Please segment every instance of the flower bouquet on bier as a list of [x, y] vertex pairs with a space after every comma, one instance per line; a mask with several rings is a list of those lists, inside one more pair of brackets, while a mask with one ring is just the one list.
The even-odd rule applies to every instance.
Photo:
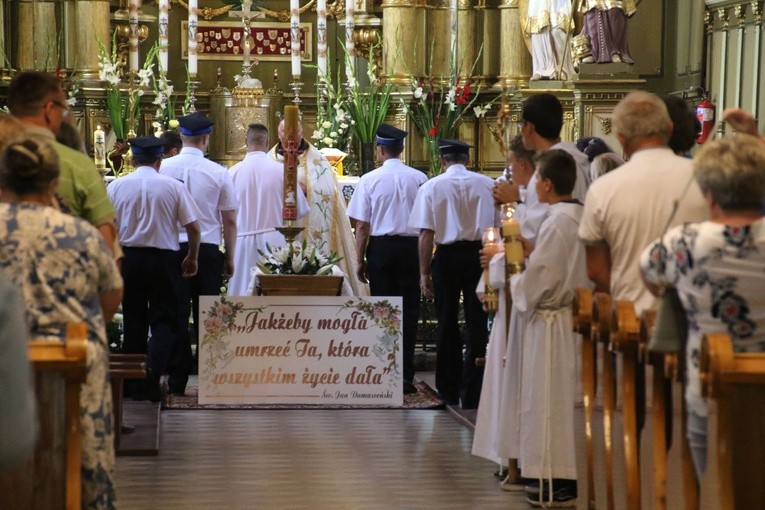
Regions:
[[333, 252], [327, 256], [317, 247], [302, 240], [289, 243], [279, 248], [274, 248], [267, 244], [267, 254], [259, 250], [262, 259], [256, 265], [261, 274], [257, 275], [261, 295], [338, 295], [343, 281], [343, 275], [336, 272], [335, 265], [343, 258]]

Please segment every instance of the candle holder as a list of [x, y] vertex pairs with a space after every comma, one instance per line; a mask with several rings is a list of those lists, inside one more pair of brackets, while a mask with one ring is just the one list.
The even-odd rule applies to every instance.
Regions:
[[290, 84], [290, 87], [293, 91], [295, 95], [292, 101], [295, 105], [299, 105], [302, 101], [300, 98], [300, 92], [302, 88], [303, 84], [300, 80], [300, 75], [293, 75], [293, 80]]
[[501, 226], [502, 237], [505, 245], [506, 269], [506, 275], [509, 280], [510, 275], [522, 272], [525, 268], [525, 259], [523, 253], [523, 246], [521, 240], [521, 231], [519, 222], [514, 217], [515, 209], [509, 204], [503, 204], [501, 208], [501, 215], [502, 219]]
[[282, 234], [285, 238], [288, 244], [292, 243], [295, 239], [305, 228], [296, 226], [296, 222], [293, 220], [286, 220], [283, 226], [279, 227], [276, 227], [275, 231], [276, 230]]
[[[484, 286], [484, 306], [487, 312], [488, 313], [493, 314], [498, 311], [499, 301], [499, 290], [496, 288], [490, 285], [489, 269], [487, 268], [483, 270]], [[496, 244], [500, 237], [499, 230], [495, 227], [489, 227], [484, 230], [483, 237], [483, 244], [484, 248], [496, 248]]]
[[188, 97], [188, 113], [194, 113], [197, 111], [195, 106], [196, 100], [195, 94], [200, 82], [196, 79], [196, 75], [190, 75], [188, 83], [188, 90], [189, 88]]

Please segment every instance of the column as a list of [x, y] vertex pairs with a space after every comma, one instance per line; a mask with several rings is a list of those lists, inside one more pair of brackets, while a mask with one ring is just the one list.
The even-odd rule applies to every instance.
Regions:
[[15, 5], [15, 14], [18, 14], [12, 18], [18, 21], [15, 25], [16, 29], [12, 35], [15, 36], [13, 67], [19, 70], [54, 70], [59, 66], [58, 41], [58, 33], [56, 19], [56, 2], [44, 0], [18, 0]]
[[[98, 41], [102, 42], [107, 48], [111, 48], [109, 0], [65, 0], [64, 5], [64, 23], [65, 45], [66, 51], [63, 66], [77, 73], [78, 78], [84, 81], [98, 81], [98, 66], [99, 48]], [[87, 26], [87, 30], [82, 29]]]
[[411, 75], [420, 76], [424, 74], [427, 45], [425, 34], [425, 6], [422, 0], [383, 0], [382, 6], [383, 16], [383, 53], [384, 69], [386, 76], [393, 84], [402, 85], [409, 85]]
[[[499, 82], [495, 85], [502, 88], [509, 87], [519, 87], [527, 85], [531, 74], [531, 58], [521, 26], [521, 9], [526, 9], [527, 2], [516, 0], [502, 0], [500, 7], [500, 34], [501, 38], [500, 47], [500, 71]], [[522, 8], [519, 4], [523, 4]]]
[[[476, 8], [477, 14], [477, 29], [482, 35], [483, 46], [481, 51], [480, 66], [476, 70], [482, 84], [492, 85], [499, 74], [500, 50], [501, 45], [492, 43], [494, 41], [501, 40], [501, 27], [500, 12], [498, 9], [499, 0], [480, 0]], [[476, 55], [482, 46], [476, 42], [475, 49]]]

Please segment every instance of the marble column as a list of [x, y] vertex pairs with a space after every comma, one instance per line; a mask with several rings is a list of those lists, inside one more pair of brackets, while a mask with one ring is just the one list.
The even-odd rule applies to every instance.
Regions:
[[[111, 47], [109, 0], [65, 0], [63, 3], [65, 44], [66, 52], [63, 60], [63, 65], [77, 74], [78, 78], [84, 81], [98, 81], [99, 41], [109, 48]], [[82, 29], [87, 26], [87, 30]]]
[[19, 0], [15, 2], [14, 17], [16, 31], [11, 35], [15, 36], [14, 52], [12, 62], [14, 68], [21, 70], [55, 70], [59, 65], [59, 39], [56, 10], [57, 2], [45, 0]]
[[499, 80], [496, 85], [502, 88], [527, 86], [531, 73], [531, 56], [522, 30], [521, 15], [527, 8], [528, 1], [518, 0], [502, 0], [499, 7], [500, 13], [500, 73]]
[[426, 24], [425, 6], [422, 0], [383, 0], [382, 6], [383, 16], [383, 52], [384, 70], [387, 80], [396, 85], [409, 85], [411, 76], [422, 76], [425, 71], [425, 60], [427, 49], [425, 22]]

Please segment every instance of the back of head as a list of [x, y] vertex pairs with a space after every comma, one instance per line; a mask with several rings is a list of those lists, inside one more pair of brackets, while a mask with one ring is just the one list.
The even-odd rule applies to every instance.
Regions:
[[58, 132], [56, 134], [56, 139], [59, 143], [78, 151], [85, 152], [84, 142], [80, 132], [74, 125], [69, 122], [62, 122]]
[[8, 90], [8, 107], [11, 114], [19, 118], [38, 116], [46, 99], [60, 91], [61, 83], [59, 79], [50, 73], [39, 71], [25, 71], [15, 75], [11, 81]]
[[0, 153], [0, 188], [10, 191], [19, 196], [42, 193], [47, 191], [52, 181], [59, 176], [59, 162], [57, 154], [51, 145], [46, 139], [37, 135], [20, 135], [19, 137], [9, 140]]
[[252, 123], [248, 125], [246, 137], [246, 144], [249, 151], [266, 151], [269, 147], [269, 132], [267, 127], [260, 123]]
[[550, 140], [554, 140], [559, 137], [563, 124], [563, 107], [559, 100], [551, 94], [544, 93], [542, 94], [534, 95], [524, 100], [522, 106], [522, 117], [523, 121], [533, 124], [537, 133], [543, 138]]
[[600, 177], [624, 164], [624, 160], [620, 156], [613, 152], [608, 152], [596, 156], [592, 161], [590, 165], [590, 172], [591, 180], [593, 181]]
[[514, 154], [516, 158], [524, 160], [533, 168], [536, 154], [534, 150], [526, 149], [523, 143], [523, 139], [521, 135], [517, 135], [511, 139], [507, 149]]
[[725, 211], [759, 211], [765, 201], [765, 146], [759, 138], [749, 135], [741, 134], [707, 142], [694, 158], [694, 175], [702, 191], [711, 194], [717, 204]]
[[560, 149], [551, 149], [540, 154], [536, 159], [537, 170], [541, 179], [549, 179], [553, 184], [555, 191], [558, 195], [568, 195], [572, 193], [576, 182], [577, 170], [576, 163], [572, 156], [567, 152]]
[[642, 91], [635, 91], [630, 93], [615, 106], [612, 117], [614, 132], [622, 136], [627, 144], [632, 144], [640, 140], [657, 139], [661, 144], [666, 144], [670, 137], [672, 129], [671, 121], [665, 104], [657, 95]]
[[183, 145], [180, 134], [176, 131], [172, 130], [164, 131], [160, 137], [164, 144], [164, 153], [167, 154], [174, 150], [176, 155], [182, 149]]
[[609, 152], [613, 152], [609, 145], [602, 139], [598, 137], [586, 137], [578, 140], [576, 144], [577, 148], [589, 158], [587, 159], [591, 162], [598, 156]]
[[677, 154], [686, 154], [694, 147], [696, 139], [700, 131], [700, 124], [694, 109], [685, 101], [681, 98], [677, 96], [666, 95], [661, 97], [667, 108], [669, 116], [673, 124], [672, 134], [667, 145]]

